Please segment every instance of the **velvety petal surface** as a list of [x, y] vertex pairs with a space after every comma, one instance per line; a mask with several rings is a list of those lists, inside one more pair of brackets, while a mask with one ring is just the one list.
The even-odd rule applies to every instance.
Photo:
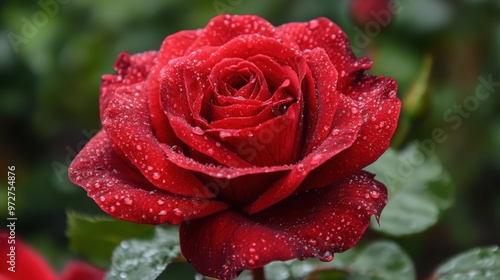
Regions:
[[[106, 132], [102, 130], [88, 143], [71, 164], [69, 170], [69, 177], [72, 182], [83, 187], [91, 198], [106, 212], [116, 218], [140, 223], [159, 224], [165, 223], [176, 224], [180, 222], [213, 214], [227, 208], [227, 204], [211, 200], [177, 195], [163, 191], [155, 187], [136, 170], [131, 167], [120, 158], [113, 148], [111, 139], [107, 136]], [[198, 196], [207, 195], [202, 193]]]
[[196, 270], [205, 275], [222, 279], [232, 279], [245, 269], [256, 269], [276, 260], [303, 259], [312, 257], [327, 261], [332, 261], [334, 252], [343, 252], [356, 244], [368, 226], [372, 215], [379, 216], [387, 201], [387, 193], [384, 186], [373, 179], [374, 175], [361, 171], [356, 174], [333, 185], [293, 195], [284, 201], [255, 215], [250, 216], [229, 210], [212, 216], [181, 224], [180, 232], [181, 248], [186, 259], [192, 263]]
[[312, 152], [298, 163], [294, 165], [292, 170], [289, 173], [278, 180], [271, 186], [254, 202], [245, 208], [245, 211], [250, 214], [256, 213], [281, 201], [296, 192], [299, 187], [307, 176], [317, 168], [343, 151], [351, 146], [355, 141], [362, 124], [362, 118], [351, 110], [352, 103], [349, 98], [343, 96], [339, 96], [339, 108], [335, 113], [334, 121], [337, 125], [317, 149]]
[[101, 91], [99, 103], [100, 103], [100, 111], [101, 121], [104, 121], [104, 113], [109, 103], [113, 98], [118, 88], [130, 86], [142, 82], [147, 78], [155, 63], [157, 55], [156, 50], [132, 55], [126, 52], [123, 52], [119, 55], [117, 60], [114, 65], [114, 69], [118, 73], [114, 74], [109, 74], [103, 75], [100, 90]]
[[[363, 123], [356, 139], [352, 146], [347, 149], [314, 170], [311, 173], [301, 186], [301, 190], [325, 186], [352, 174], [357, 171], [372, 163], [382, 155], [385, 150], [389, 147], [392, 136], [397, 126], [400, 110], [400, 100], [396, 98], [397, 86], [395, 81], [391, 78], [382, 77], [364, 76], [355, 83], [349, 86], [347, 91], [352, 102], [351, 109], [356, 111], [363, 119]], [[334, 125], [339, 124], [335, 120]]]
[[319, 18], [305, 23], [291, 23], [285, 24], [276, 28], [276, 36], [282, 39], [285, 44], [295, 45], [301, 50], [305, 50], [317, 48], [324, 49], [328, 55], [332, 63], [336, 68], [339, 75], [338, 88], [342, 89], [356, 78], [359, 72], [370, 68], [372, 63], [368, 58], [364, 57], [357, 59], [351, 49], [348, 37], [337, 25], [326, 18]]
[[119, 89], [110, 103], [106, 111], [103, 126], [109, 136], [117, 146], [129, 160], [154, 186], [172, 193], [191, 196], [197, 196], [212, 197], [201, 182], [188, 171], [179, 168], [167, 160], [166, 156], [159, 144], [158, 140], [154, 137], [153, 130], [148, 110], [147, 98], [144, 93], [143, 88], [130, 87]]
[[160, 102], [160, 86], [161, 82], [160, 75], [161, 71], [169, 61], [178, 57], [186, 55], [186, 49], [191, 46], [201, 31], [189, 31], [182, 31], [168, 36], [164, 41], [158, 53], [158, 57], [156, 65], [151, 70], [146, 84], [148, 93], [148, 102], [151, 120], [155, 135], [161, 143], [167, 143], [171, 145], [178, 144], [176, 137], [171, 128]]

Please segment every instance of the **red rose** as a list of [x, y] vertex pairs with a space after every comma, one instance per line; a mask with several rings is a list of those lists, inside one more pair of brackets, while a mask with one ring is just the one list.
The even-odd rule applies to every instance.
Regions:
[[386, 150], [397, 123], [400, 107], [396, 94], [397, 87], [394, 79], [365, 75], [364, 71], [372, 66], [368, 58], [357, 59], [352, 53], [346, 36], [338, 26], [324, 18], [304, 23], [291, 23], [276, 27], [256, 16], [217, 16], [204, 29], [180, 32], [166, 38], [159, 51], [132, 55], [123, 52], [114, 66], [118, 74], [104, 76], [101, 88], [101, 116], [103, 128], [83, 149], [70, 166], [69, 175], [74, 183], [83, 187], [102, 209], [114, 217], [140, 223], [163, 224], [180, 224], [181, 250], [186, 257], [201, 274], [224, 279], [235, 277], [241, 270], [259, 268], [272, 261], [314, 257], [327, 261], [333, 258], [332, 253], [344, 251], [357, 243], [373, 215], [379, 215], [386, 202], [386, 188], [368, 173], [360, 170], [375, 160]]
[[2, 257], [0, 263], [0, 280], [64, 280], [103, 280], [106, 272], [80, 261], [72, 260], [67, 262], [59, 276], [56, 273], [45, 259], [37, 252], [24, 243], [19, 237], [12, 238], [9, 232], [5, 231], [0, 231], [0, 252]]

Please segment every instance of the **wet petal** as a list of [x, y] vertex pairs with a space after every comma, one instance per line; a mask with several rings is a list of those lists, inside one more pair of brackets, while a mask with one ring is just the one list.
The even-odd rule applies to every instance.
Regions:
[[[115, 218], [140, 223], [160, 224], [164, 223], [177, 224], [183, 221], [207, 216], [227, 208], [228, 206], [220, 202], [205, 199], [181, 196], [159, 190], [149, 182], [138, 172], [123, 161], [117, 154], [112, 146], [112, 142], [104, 130], [101, 130], [84, 148], [73, 161], [69, 169], [69, 177], [72, 182], [84, 188], [92, 199], [106, 212]], [[189, 185], [183, 185], [186, 189]]]
[[196, 270], [205, 275], [222, 279], [232, 279], [245, 269], [256, 269], [276, 260], [303, 259], [312, 257], [327, 261], [333, 260], [333, 253], [345, 251], [357, 243], [368, 226], [372, 215], [379, 216], [387, 201], [387, 193], [384, 186], [373, 179], [374, 175], [362, 171], [353, 176], [328, 187], [297, 194], [278, 204], [255, 215], [250, 216], [229, 210], [209, 217], [181, 224], [180, 232], [182, 253], [192, 263]]
[[80, 261], [69, 261], [64, 267], [60, 275], [60, 280], [101, 280], [105, 279], [106, 272], [91, 265]]
[[[338, 108], [334, 119], [335, 127], [321, 145], [314, 150], [301, 161], [295, 165], [291, 172], [279, 180], [263, 193], [261, 197], [249, 206], [245, 208], [245, 211], [250, 214], [256, 213], [281, 201], [296, 192], [299, 187], [307, 176], [328, 160], [334, 160], [338, 154], [344, 150], [349, 148], [355, 141], [362, 124], [362, 120], [359, 115], [352, 112], [349, 108], [350, 100], [344, 96], [339, 96], [339, 110]], [[328, 176], [323, 174], [317, 176]]]
[[276, 36], [282, 39], [285, 44], [295, 45], [302, 50], [321, 48], [325, 50], [336, 69], [339, 74], [338, 88], [342, 89], [351, 82], [356, 77], [358, 72], [371, 68], [371, 60], [364, 58], [357, 59], [351, 49], [348, 37], [337, 25], [326, 18], [319, 18], [309, 22], [303, 23], [291, 23], [285, 24], [276, 28]]
[[118, 89], [105, 114], [105, 119], [103, 125], [108, 135], [130, 161], [143, 175], [147, 179], [158, 188], [177, 194], [199, 197], [213, 196], [208, 193], [205, 186], [190, 172], [179, 168], [167, 160], [165, 154], [160, 147], [158, 141], [154, 136], [151, 122], [148, 111], [147, 97], [141, 93], [141, 89], [136, 89], [136, 87]]
[[100, 111], [101, 121], [103, 121], [105, 111], [109, 103], [113, 98], [118, 88], [125, 87], [144, 81], [148, 76], [152, 68], [155, 64], [157, 52], [153, 51], [152, 51], [131, 55], [127, 52], [123, 52], [119, 55], [117, 60], [114, 65], [114, 69], [118, 72], [115, 74], [109, 74], [103, 75], [100, 90], [101, 91], [100, 98]]
[[[380, 157], [389, 146], [393, 134], [397, 126], [400, 109], [400, 101], [396, 96], [397, 86], [395, 81], [391, 78], [381, 77], [365, 76], [352, 85], [348, 87], [349, 96], [357, 105], [353, 104], [346, 108], [356, 109], [359, 115], [363, 118], [363, 124], [359, 132], [356, 140], [350, 148], [342, 152], [313, 171], [303, 183], [301, 190], [312, 188], [325, 186], [352, 174], [370, 164]], [[338, 124], [335, 120], [333, 124]]]
[[195, 43], [190, 47], [188, 51], [193, 51], [201, 47], [210, 46], [220, 46], [224, 44], [238, 36], [246, 34], [260, 34], [264, 36], [273, 36], [275, 31], [275, 27], [265, 20], [260, 17], [252, 15], [237, 16], [221, 15], [212, 19], [202, 31]]
[[161, 143], [178, 144], [178, 140], [172, 130], [160, 102], [160, 82], [161, 84], [160, 74], [163, 67], [171, 60], [186, 54], [186, 50], [194, 41], [199, 36], [199, 31], [190, 31], [182, 31], [169, 36], [165, 39], [158, 53], [158, 61], [155, 67], [151, 69], [147, 82], [148, 102], [151, 120], [153, 128], [155, 128], [155, 135]]

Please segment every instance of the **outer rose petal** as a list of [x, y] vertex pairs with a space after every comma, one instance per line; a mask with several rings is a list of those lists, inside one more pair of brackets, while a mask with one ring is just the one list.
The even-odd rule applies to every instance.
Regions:
[[351, 49], [348, 37], [338, 26], [326, 18], [319, 18], [306, 23], [291, 23], [285, 24], [276, 28], [276, 37], [283, 39], [285, 44], [296, 45], [302, 50], [318, 48], [324, 49], [330, 58], [331, 62], [336, 68], [339, 75], [338, 88], [342, 89], [354, 79], [359, 71], [369, 69], [372, 63], [369, 59], [364, 57], [357, 59]]
[[239, 16], [221, 15], [212, 19], [202, 31], [199, 37], [195, 42], [188, 50], [189, 53], [199, 48], [207, 46], [220, 46], [224, 44], [238, 36], [246, 34], [258, 34], [265, 36], [274, 37], [275, 27], [265, 20], [260, 17], [252, 15]]
[[[45, 259], [35, 251], [25, 244], [17, 237], [15, 245], [8, 244], [9, 233], [4, 231], [0, 233], [0, 251], [1, 255], [0, 268], [0, 279], [15, 280], [56, 280], [57, 278], [55, 273]], [[8, 264], [9, 259], [10, 247], [15, 246], [16, 261], [15, 272], [12, 272], [7, 269], [11, 266]]]
[[115, 218], [139, 223], [160, 224], [164, 223], [177, 224], [186, 220], [207, 216], [227, 208], [228, 206], [220, 202], [198, 198], [180, 196], [158, 190], [139, 173], [126, 164], [118, 155], [112, 147], [112, 143], [105, 131], [101, 130], [84, 148], [73, 161], [69, 169], [69, 177], [72, 182], [83, 187], [99, 206], [103, 210]]
[[357, 140], [350, 148], [345, 150], [313, 171], [311, 173], [301, 186], [301, 190], [325, 186], [352, 174], [370, 164], [380, 157], [385, 150], [389, 147], [390, 140], [396, 128], [400, 110], [400, 101], [396, 96], [397, 86], [395, 81], [391, 78], [381, 77], [365, 76], [352, 85], [348, 87], [349, 97], [358, 102], [359, 114], [363, 116], [364, 122], [358, 134]]
[[118, 57], [114, 65], [114, 69], [118, 72], [115, 75], [107, 74], [102, 77], [100, 101], [100, 111], [101, 121], [104, 121], [104, 113], [109, 103], [113, 98], [117, 89], [123, 87], [129, 86], [143, 81], [147, 78], [150, 71], [154, 64], [157, 54], [155, 51], [150, 51], [133, 55], [132, 56], [126, 52], [122, 52]]
[[189, 31], [182, 31], [167, 37], [164, 41], [158, 53], [158, 61], [155, 67], [150, 71], [147, 83], [147, 89], [149, 97], [148, 103], [152, 125], [155, 129], [155, 134], [160, 142], [172, 144], [176, 141], [175, 136], [161, 107], [159, 96], [160, 86], [160, 77], [161, 69], [171, 60], [186, 54], [186, 50], [194, 41], [198, 36], [200, 31]]
[[132, 86], [134, 87], [120, 89], [116, 94], [106, 110], [105, 118], [103, 125], [108, 135], [130, 161], [133, 164], [140, 170], [144, 177], [157, 187], [176, 194], [200, 197], [213, 197], [203, 184], [191, 173], [185, 170], [179, 168], [167, 160], [166, 156], [160, 147], [158, 141], [154, 136], [148, 110], [148, 105], [141, 86]]
[[254, 203], [245, 208], [245, 211], [250, 214], [256, 213], [281, 201], [296, 192], [308, 175], [328, 160], [335, 157], [344, 150], [350, 147], [354, 142], [362, 124], [362, 118], [357, 114], [350, 110], [352, 103], [349, 98], [343, 96], [339, 96], [339, 107], [335, 113], [334, 121], [336, 125], [320, 146], [315, 150], [305, 157], [302, 161], [295, 165], [293, 169], [265, 191]]
[[368, 226], [372, 215], [378, 218], [387, 201], [387, 192], [384, 186], [373, 179], [374, 175], [360, 170], [359, 173], [328, 187], [297, 194], [274, 206], [255, 215], [248, 216], [231, 210], [205, 218], [181, 224], [180, 233], [181, 249], [186, 259], [192, 263], [196, 270], [205, 275], [222, 279], [231, 279], [237, 276], [242, 270], [259, 268], [275, 260], [302, 259], [316, 257], [328, 262], [333, 259], [332, 253], [345, 251], [357, 243]]
[[62, 271], [60, 275], [60, 280], [100, 280], [104, 279], [105, 275], [105, 271], [101, 270], [86, 263], [81, 261], [69, 261], [65, 266]]

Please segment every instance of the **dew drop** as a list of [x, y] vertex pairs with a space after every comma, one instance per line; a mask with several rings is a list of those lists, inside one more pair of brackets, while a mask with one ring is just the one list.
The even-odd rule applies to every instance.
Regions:
[[254, 248], [250, 248], [249, 251], [249, 253], [255, 253], [256, 249]]
[[163, 200], [159, 199], [157, 202], [158, 205], [162, 205], [166, 202]]
[[147, 170], [149, 171], [153, 170], [153, 167], [151, 166], [147, 166]]
[[309, 23], [309, 28], [312, 30], [317, 29], [319, 27], [319, 23], [318, 20], [311, 20]]
[[133, 199], [129, 198], [131, 197], [127, 197], [124, 199], [124, 203], [127, 205], [132, 205], [133, 203]]
[[322, 155], [321, 154], [317, 154], [313, 156], [311, 160], [311, 164], [316, 165], [314, 164], [318, 164], [321, 161], [322, 157]]
[[251, 265], [254, 265], [255, 263], [256, 262], [252, 259], [251, 259], [247, 262]]
[[110, 212], [113, 212], [117, 209], [113, 206], [111, 206], [109, 209]]
[[165, 214], [167, 213], [166, 210], [162, 210], [157, 214], [161, 216], [167, 215]]
[[385, 126], [385, 122], [383, 121], [382, 120], [379, 124], [379, 127], [382, 128]]
[[173, 145], [170, 149], [171, 152], [179, 154], [182, 154], [183, 152], [182, 148], [176, 145]]
[[199, 135], [203, 135], [205, 133], [200, 127], [196, 126], [197, 127], [194, 127], [192, 131], [193, 131], [194, 134]]
[[183, 214], [182, 210], [181, 210], [178, 208], [174, 208], [173, 211], [175, 216], [182, 216]]
[[223, 139], [231, 136], [231, 133], [230, 133], [226, 131], [223, 130], [219, 132], [219, 135], [221, 139]]
[[356, 107], [352, 107], [351, 110], [352, 113], [355, 114], [359, 111], [358, 110]]
[[153, 179], [157, 180], [158, 179], [160, 178], [160, 174], [156, 172], [154, 173], [153, 174]]
[[213, 155], [214, 154], [214, 150], [211, 148], [210, 148], [207, 150], [208, 154]]
[[139, 151], [143, 149], [142, 148], [141, 145], [136, 145], [136, 149]]
[[323, 256], [318, 259], [323, 262], [328, 262], [332, 260], [333, 260], [333, 255], [332, 253], [327, 251], [328, 252], [325, 252]]
[[372, 191], [370, 194], [371, 197], [375, 199], [379, 198], [379, 193], [375, 191]]
[[100, 196], [99, 200], [102, 202], [106, 201], [105, 200], [105, 197], [104, 196]]
[[313, 239], [311, 239], [307, 242], [312, 246], [316, 246], [317, 245], [317, 241]]

